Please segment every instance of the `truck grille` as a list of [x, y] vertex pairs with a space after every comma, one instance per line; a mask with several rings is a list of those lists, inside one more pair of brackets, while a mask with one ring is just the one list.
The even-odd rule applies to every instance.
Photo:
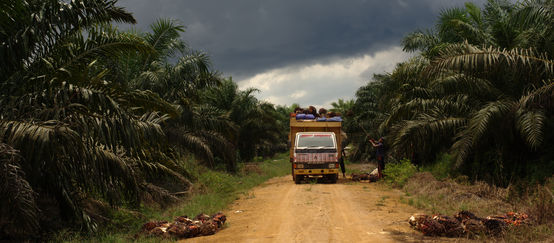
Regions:
[[337, 157], [335, 153], [299, 153], [297, 154], [296, 155], [296, 162], [321, 163], [334, 162], [338, 161], [337, 160]]
[[313, 149], [308, 148], [304, 149], [295, 149], [295, 153], [337, 153], [337, 150], [333, 148], [331, 149]]
[[329, 164], [304, 164], [304, 169], [325, 169], [329, 168], [328, 165]]

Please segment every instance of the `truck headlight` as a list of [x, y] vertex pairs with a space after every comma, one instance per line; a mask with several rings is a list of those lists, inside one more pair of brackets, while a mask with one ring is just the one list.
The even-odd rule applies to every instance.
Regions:
[[304, 168], [304, 164], [297, 164], [297, 167], [295, 168], [303, 169]]
[[332, 163], [328, 165], [328, 168], [332, 168], [330, 169], [335, 168], [335, 164], [333, 163]]

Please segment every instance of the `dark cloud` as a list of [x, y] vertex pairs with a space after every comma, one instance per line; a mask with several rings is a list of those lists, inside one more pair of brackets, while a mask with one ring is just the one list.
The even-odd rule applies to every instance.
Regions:
[[286, 66], [303, 65], [316, 62], [324, 63], [339, 58], [365, 54], [399, 45], [402, 36], [412, 31], [431, 27], [441, 9], [454, 6], [462, 6], [465, 0], [346, 0], [341, 1], [307, 0], [278, 0], [264, 1], [258, 0], [222, 1], [200, 0], [196, 1], [166, 0], [157, 1], [147, 0], [120, 0], [119, 4], [133, 13], [138, 22], [136, 27], [140, 30], [148, 30], [148, 25], [158, 18], [170, 18], [179, 20], [188, 28], [183, 37], [193, 49], [205, 51], [210, 55], [215, 67], [227, 76], [234, 76], [235, 80], [250, 77], [261, 72]]

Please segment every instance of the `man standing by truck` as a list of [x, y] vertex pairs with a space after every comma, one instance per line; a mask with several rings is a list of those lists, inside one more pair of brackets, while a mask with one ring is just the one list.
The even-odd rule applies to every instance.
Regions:
[[343, 175], [343, 178], [346, 178], [345, 173], [346, 169], [345, 168], [345, 164], [344, 159], [345, 161], [346, 155], [344, 149], [344, 147], [341, 151], [341, 158], [339, 159], [341, 171]]
[[372, 144], [376, 149], [376, 157], [378, 164], [378, 175], [379, 179], [383, 178], [383, 171], [385, 167], [384, 161], [385, 157], [385, 152], [384, 138], [382, 137], [377, 141], [375, 141], [375, 140], [371, 138], [370, 141]]

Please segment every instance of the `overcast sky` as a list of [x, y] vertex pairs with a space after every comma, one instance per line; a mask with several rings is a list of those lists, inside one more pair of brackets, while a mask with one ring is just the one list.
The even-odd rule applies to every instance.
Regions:
[[[258, 98], [282, 105], [298, 103], [302, 106], [326, 106], [340, 98], [352, 100], [357, 89], [368, 82], [374, 74], [391, 71], [397, 63], [407, 59], [412, 54], [402, 52], [400, 45], [401, 40], [404, 35], [415, 30], [431, 28], [441, 10], [455, 6], [462, 6], [467, 0], [269, 0], [219, 0], [120, 0], [119, 4], [134, 14], [138, 22], [135, 28], [147, 32], [151, 23], [159, 18], [167, 18], [176, 19], [186, 27], [186, 32], [182, 36], [192, 49], [203, 51], [209, 55], [215, 69], [223, 73], [225, 77], [231, 77], [242, 88], [253, 87], [259, 89]], [[484, 0], [475, 1], [480, 7]]]

